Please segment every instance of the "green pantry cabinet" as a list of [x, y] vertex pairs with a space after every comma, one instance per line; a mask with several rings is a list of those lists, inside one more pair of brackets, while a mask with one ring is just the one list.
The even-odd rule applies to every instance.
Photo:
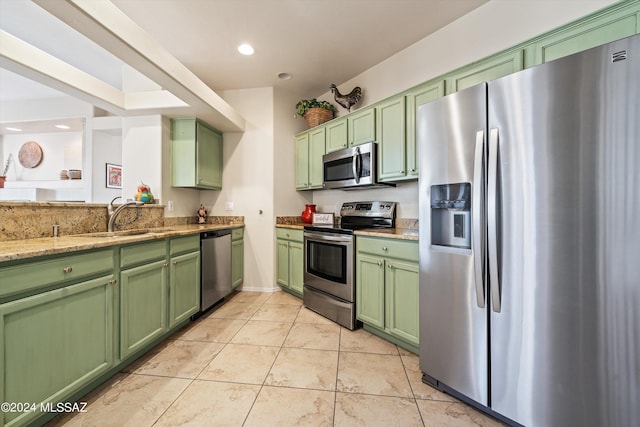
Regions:
[[171, 186], [176, 187], [182, 187], [220, 190], [222, 186], [222, 134], [197, 119], [171, 119]]
[[133, 355], [140, 355], [187, 321], [199, 308], [200, 273], [199, 235], [153, 241], [57, 256], [42, 257], [0, 266], [0, 353], [1, 374], [0, 399], [4, 402], [35, 403], [35, 411], [1, 413], [2, 425], [17, 426], [50, 416], [42, 413], [40, 404], [54, 406], [58, 402], [73, 402], [131, 361]]
[[277, 262], [276, 269], [276, 282], [280, 285], [282, 289], [298, 297], [302, 297], [304, 278], [304, 254], [303, 231], [294, 229], [284, 228], [276, 228], [276, 258]]
[[360, 236], [356, 236], [356, 318], [362, 321], [365, 329], [418, 354], [419, 340], [418, 326], [419, 322], [418, 293], [419, 286], [418, 241]]

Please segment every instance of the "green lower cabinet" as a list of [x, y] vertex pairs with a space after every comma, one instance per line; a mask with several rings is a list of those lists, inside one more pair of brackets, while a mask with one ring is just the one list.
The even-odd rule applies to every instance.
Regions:
[[152, 263], [121, 271], [120, 290], [121, 305], [120, 310], [120, 355], [123, 359], [152, 343], [168, 330], [167, 313], [167, 297], [168, 293], [167, 272], [167, 260], [161, 260]]
[[200, 307], [200, 252], [194, 252], [177, 256], [171, 258], [170, 263], [169, 298], [169, 310], [170, 328], [188, 319], [192, 315], [198, 312]]
[[400, 240], [357, 236], [356, 245], [356, 318], [363, 322], [365, 328], [371, 332], [391, 341], [404, 348], [417, 353], [419, 349], [419, 309], [418, 305], [419, 279], [418, 250], [417, 242]]
[[0, 401], [14, 403], [33, 403], [37, 405], [36, 412], [1, 412], [3, 426], [22, 426], [42, 415], [40, 411], [40, 403], [54, 405], [64, 401], [76, 390], [88, 384], [108, 371], [114, 364], [114, 275], [101, 277], [0, 305], [0, 360], [2, 371], [1, 376]]
[[304, 252], [303, 235], [302, 230], [298, 230], [279, 228], [276, 231], [276, 282], [282, 289], [299, 297], [302, 297], [304, 281]]
[[356, 315], [357, 319], [365, 323], [381, 328], [385, 328], [385, 279], [384, 258], [358, 254], [356, 262]]
[[386, 287], [385, 291], [386, 312], [385, 321], [386, 327], [391, 334], [400, 338], [416, 346], [420, 345], [418, 332], [419, 324], [419, 267], [417, 263], [404, 262], [396, 259], [391, 259], [386, 261], [385, 280]]

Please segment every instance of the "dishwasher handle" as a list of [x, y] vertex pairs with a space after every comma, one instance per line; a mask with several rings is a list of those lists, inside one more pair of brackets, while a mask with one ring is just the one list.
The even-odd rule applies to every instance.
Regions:
[[206, 231], [201, 233], [200, 238], [201, 236], [201, 240], [203, 239], [207, 239], [220, 237], [231, 234], [231, 230], [230, 229], [226, 229], [224, 230]]

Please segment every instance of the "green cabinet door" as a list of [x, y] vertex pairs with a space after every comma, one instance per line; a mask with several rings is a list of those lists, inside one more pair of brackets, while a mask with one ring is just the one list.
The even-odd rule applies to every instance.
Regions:
[[171, 119], [171, 178], [172, 186], [207, 189], [221, 189], [222, 185], [222, 135], [218, 132], [196, 119]]
[[297, 136], [295, 140], [295, 186], [297, 190], [304, 190], [309, 188], [309, 133], [305, 133]]
[[387, 260], [385, 277], [386, 289], [385, 299], [386, 305], [386, 327], [391, 334], [396, 336], [417, 346], [419, 343], [419, 336], [418, 332], [419, 322], [418, 289], [419, 291], [419, 268], [417, 263], [410, 263], [394, 259]]
[[356, 258], [356, 315], [357, 319], [382, 329], [385, 327], [385, 279], [384, 258], [358, 254]]
[[347, 118], [342, 118], [340, 119], [335, 119], [329, 122], [325, 125], [326, 153], [328, 153], [348, 147], [348, 141]]
[[276, 280], [277, 284], [284, 288], [289, 288], [289, 241], [282, 239], [276, 239], [276, 256], [277, 260], [276, 273]]
[[239, 286], [243, 283], [244, 263], [244, 243], [242, 239], [232, 241], [231, 245], [232, 275], [232, 287], [235, 288]]
[[375, 112], [375, 108], [371, 107], [354, 112], [347, 116], [348, 140], [349, 146], [352, 146], [376, 140]]
[[494, 56], [458, 70], [448, 75], [446, 81], [446, 89], [448, 95], [480, 83], [490, 81], [509, 74], [522, 70], [524, 66], [523, 57], [523, 51], [519, 48], [518, 50]]
[[400, 96], [391, 99], [379, 104], [375, 107], [376, 115], [376, 133], [378, 145], [378, 179], [383, 182], [405, 177], [406, 171], [406, 153], [405, 132], [406, 128], [405, 117], [405, 100], [404, 96]]
[[109, 275], [0, 305], [0, 357], [1, 373], [0, 402], [33, 403], [38, 405], [37, 412], [0, 412], [2, 425], [21, 426], [40, 415], [40, 402], [49, 403], [64, 402], [76, 390], [86, 385], [108, 371], [114, 364], [114, 275]]
[[317, 189], [322, 188], [323, 180], [323, 166], [322, 157], [325, 153], [325, 127], [320, 127], [309, 132], [309, 158], [308, 162], [309, 168], [308, 173], [309, 181], [309, 189]]
[[420, 106], [439, 98], [445, 96], [445, 83], [443, 79], [442, 81], [431, 82], [413, 89], [406, 97], [406, 168], [407, 178], [417, 178], [419, 174], [418, 162], [417, 133], [417, 127], [416, 116]]
[[300, 296], [302, 296], [304, 281], [304, 248], [303, 243], [293, 241], [289, 243], [289, 289]]
[[586, 20], [578, 25], [570, 25], [538, 40], [526, 49], [525, 66], [529, 67], [543, 63], [617, 40], [637, 34], [640, 30], [640, 16], [638, 2], [621, 2], [617, 8], [597, 19]]
[[198, 122], [197, 125], [197, 162], [196, 166], [197, 174], [197, 186], [200, 188], [213, 189], [222, 189], [222, 135], [218, 133]]
[[194, 252], [170, 258], [169, 303], [169, 310], [170, 328], [189, 318], [192, 315], [198, 312], [200, 307], [200, 252]]
[[122, 359], [151, 343], [168, 330], [167, 317], [167, 260], [160, 260], [152, 263], [121, 271], [120, 295], [121, 299], [120, 314], [120, 351]]

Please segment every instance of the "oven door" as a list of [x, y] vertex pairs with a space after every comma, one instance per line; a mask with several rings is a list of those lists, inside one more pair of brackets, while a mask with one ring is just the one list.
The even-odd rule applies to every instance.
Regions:
[[353, 274], [353, 236], [330, 233], [319, 233], [304, 231], [305, 261], [304, 281], [305, 285], [349, 302], [355, 302], [355, 296]]

